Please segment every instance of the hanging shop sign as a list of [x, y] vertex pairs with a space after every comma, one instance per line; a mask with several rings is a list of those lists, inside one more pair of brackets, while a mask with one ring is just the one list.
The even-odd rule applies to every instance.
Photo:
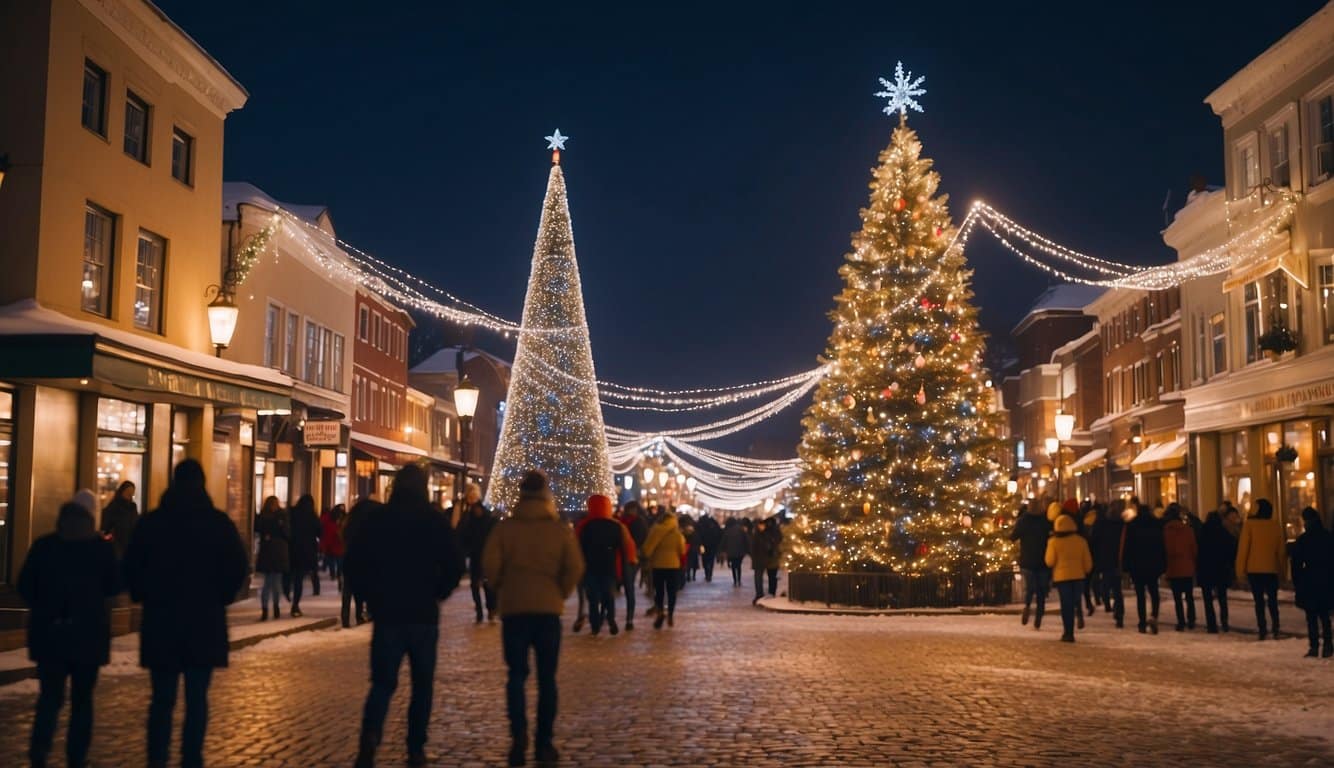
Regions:
[[341, 422], [334, 420], [307, 420], [304, 427], [304, 444], [308, 446], [316, 446], [337, 445], [341, 444]]

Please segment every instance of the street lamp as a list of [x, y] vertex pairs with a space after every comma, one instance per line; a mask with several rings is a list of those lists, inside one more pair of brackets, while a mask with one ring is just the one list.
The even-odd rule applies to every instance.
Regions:
[[645, 467], [642, 472], [643, 480], [645, 485], [651, 485], [654, 479], [656, 472], [650, 467]]
[[224, 287], [213, 285], [206, 290], [206, 299], [211, 293], [215, 296], [207, 306], [207, 315], [209, 324], [211, 341], [215, 348], [215, 353], [219, 358], [223, 350], [228, 347], [235, 331], [239, 313], [239, 309], [234, 303], [229, 292]]
[[460, 423], [460, 456], [464, 469], [464, 485], [468, 480], [468, 444], [470, 440], [470, 430], [473, 418], [475, 414], [480, 392], [478, 387], [465, 375], [461, 379], [454, 389], [453, 397]]

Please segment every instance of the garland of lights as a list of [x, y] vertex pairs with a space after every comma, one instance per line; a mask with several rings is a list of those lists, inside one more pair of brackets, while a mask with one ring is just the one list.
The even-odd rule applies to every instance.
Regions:
[[266, 246], [273, 237], [282, 227], [282, 220], [275, 214], [268, 224], [251, 235], [238, 251], [234, 260], [235, 285], [238, 287], [245, 282], [253, 268], [258, 262]]

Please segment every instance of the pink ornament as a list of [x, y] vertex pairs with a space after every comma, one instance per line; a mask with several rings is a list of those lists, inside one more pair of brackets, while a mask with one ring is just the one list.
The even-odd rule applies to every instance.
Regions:
[[924, 356], [920, 354], [918, 354], [914, 361], [914, 366], [919, 369], [924, 367], [926, 363]]
[[927, 398], [926, 394], [924, 390], [924, 385], [918, 388], [920, 389], [916, 396], [916, 402], [920, 405], [925, 405]]

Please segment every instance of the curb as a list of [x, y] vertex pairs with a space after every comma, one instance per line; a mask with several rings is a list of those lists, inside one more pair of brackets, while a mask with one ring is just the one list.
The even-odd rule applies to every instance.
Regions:
[[781, 608], [773, 607], [762, 601], [755, 605], [767, 611], [780, 614], [809, 615], [871, 616], [920, 616], [924, 617], [937, 616], [974, 615], [1020, 615], [1023, 609], [1004, 606], [994, 606], [962, 607], [954, 609], [857, 609], [853, 607], [822, 607]]
[[[340, 619], [333, 617], [316, 620], [293, 627], [269, 633], [257, 635], [229, 641], [229, 650], [234, 651], [258, 644], [264, 640], [312, 631], [317, 631], [337, 627]], [[0, 687], [24, 680], [36, 678], [36, 664], [33, 665], [4, 671], [0, 671]]]

